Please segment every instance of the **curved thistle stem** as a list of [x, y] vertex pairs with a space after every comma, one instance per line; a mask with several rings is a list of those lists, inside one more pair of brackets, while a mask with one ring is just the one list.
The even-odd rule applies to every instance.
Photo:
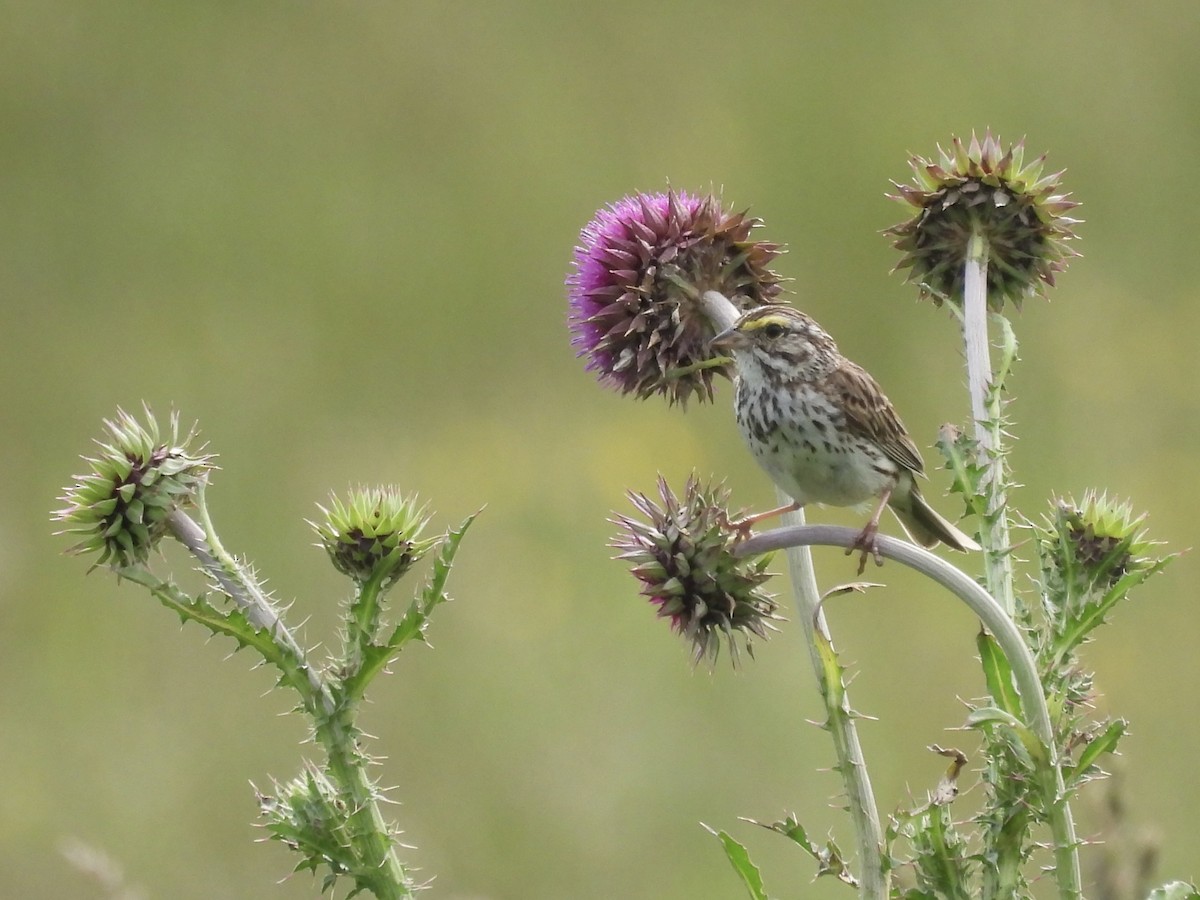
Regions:
[[[913, 544], [880, 534], [875, 545], [880, 555], [920, 572], [953, 593], [973, 611], [993, 635], [1008, 659], [1019, 694], [1027, 725], [1042, 745], [1041, 757], [1045, 760], [1044, 806], [1055, 842], [1056, 872], [1061, 897], [1065, 900], [1079, 900], [1081, 896], [1081, 874], [1078, 855], [1078, 843], [1055, 744], [1052, 723], [1034, 657], [1013, 621], [996, 600], [969, 576], [930, 552]], [[805, 525], [779, 528], [753, 536], [739, 545], [735, 552], [739, 556], [749, 556], [777, 550], [818, 545], [852, 548], [858, 536], [857, 530], [840, 526]]]

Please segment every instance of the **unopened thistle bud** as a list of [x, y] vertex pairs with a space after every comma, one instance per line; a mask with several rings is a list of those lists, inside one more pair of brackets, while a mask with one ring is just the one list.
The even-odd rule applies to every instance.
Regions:
[[314, 872], [327, 866], [330, 876], [328, 886], [338, 876], [352, 874], [356, 865], [353, 841], [348, 831], [349, 812], [346, 803], [339, 797], [333, 784], [323, 772], [311, 764], [307, 764], [302, 775], [285, 784], [274, 783], [275, 796], [260, 793], [258, 797], [261, 813], [272, 838], [301, 853], [305, 859], [296, 869], [309, 869]]
[[1040, 541], [1042, 564], [1054, 569], [1073, 595], [1099, 590], [1104, 591], [1128, 573], [1156, 561], [1153, 553], [1154, 543], [1148, 539], [1143, 524], [1145, 516], [1134, 516], [1130, 504], [1110, 500], [1106, 495], [1088, 491], [1079, 502], [1063, 498], [1056, 502], [1053, 516], [1049, 519]]
[[642, 592], [657, 608], [657, 616], [670, 619], [673, 628], [692, 642], [694, 661], [706, 658], [715, 661], [722, 637], [726, 639], [735, 664], [739, 656], [735, 635], [741, 631], [748, 652], [753, 655], [751, 636], [767, 639], [778, 617], [776, 600], [761, 587], [772, 576], [766, 570], [770, 557], [737, 558], [732, 553], [735, 536], [728, 528], [728, 491], [722, 487], [702, 487], [694, 475], [688, 479], [682, 498], [676, 497], [661, 476], [658, 483], [661, 505], [643, 495], [631, 492], [629, 497], [643, 519], [618, 516], [611, 521], [622, 529], [610, 545], [620, 553], [617, 558], [631, 563], [634, 576], [642, 583]]
[[750, 239], [750, 234], [761, 223], [744, 213], [726, 212], [713, 195], [701, 196], [671, 190], [665, 193], [631, 195], [600, 211], [582, 231], [567, 284], [572, 344], [604, 383], [642, 398], [661, 393], [671, 402], [684, 402], [694, 393], [702, 399], [711, 399], [714, 371], [728, 376], [728, 367], [715, 362], [707, 343], [716, 334], [698, 299], [708, 290], [720, 292], [742, 310], [766, 304], [780, 293], [780, 278], [767, 267], [781, 251], [778, 245]]
[[384, 589], [393, 585], [438, 539], [421, 539], [420, 535], [428, 521], [425, 505], [419, 505], [415, 496], [404, 497], [393, 487], [352, 489], [345, 503], [338, 496], [331, 496], [329, 509], [318, 505], [325, 517], [321, 523], [310, 522], [336, 569], [361, 584], [376, 578]]
[[109, 436], [96, 442], [101, 451], [94, 457], [84, 457], [91, 470], [77, 479], [59, 499], [67, 505], [52, 516], [66, 526], [60, 533], [84, 536], [68, 551], [78, 554], [99, 553], [95, 566], [107, 564], [116, 570], [143, 563], [168, 529], [168, 517], [175, 509], [188, 507], [213, 467], [212, 456], [189, 448], [196, 435], [194, 428], [181, 439], [177, 414], [171, 415], [168, 435], [164, 439], [149, 408], [144, 408], [144, 423], [120, 409], [114, 419], [104, 421]]
[[1025, 166], [1023, 140], [1005, 150], [989, 130], [981, 142], [973, 133], [968, 145], [955, 136], [948, 152], [939, 146], [937, 160], [914, 156], [909, 161], [915, 175], [915, 184], [892, 183], [899, 194], [887, 196], [918, 209], [916, 216], [884, 231], [895, 237], [894, 246], [904, 254], [894, 270], [908, 269], [906, 281], [919, 283], [922, 293], [939, 305], [943, 299], [961, 300], [964, 284], [964, 264], [973, 235], [981, 236], [987, 244], [988, 306], [999, 313], [1008, 300], [1019, 310], [1022, 298], [1054, 284], [1055, 276], [1077, 252], [1067, 243], [1075, 238], [1074, 227], [1080, 221], [1066, 215], [1079, 205], [1060, 189], [1061, 172], [1043, 175], [1044, 155]]

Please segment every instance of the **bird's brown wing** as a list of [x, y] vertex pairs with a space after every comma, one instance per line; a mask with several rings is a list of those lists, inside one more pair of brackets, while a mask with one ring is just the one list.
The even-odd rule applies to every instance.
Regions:
[[888, 457], [899, 465], [921, 475], [924, 470], [922, 458], [890, 402], [871, 375], [854, 363], [846, 360], [827, 377], [827, 383], [841, 398], [849, 429], [877, 443]]

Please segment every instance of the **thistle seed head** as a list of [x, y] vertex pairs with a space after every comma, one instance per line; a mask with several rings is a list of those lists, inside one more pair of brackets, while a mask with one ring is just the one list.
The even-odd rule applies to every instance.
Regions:
[[998, 313], [1009, 300], [1018, 310], [1025, 295], [1044, 292], [1077, 253], [1068, 243], [1076, 238], [1074, 226], [1081, 221], [1066, 215], [1079, 205], [1060, 186], [1061, 172], [1043, 175], [1045, 155], [1024, 164], [1024, 140], [1006, 148], [988, 131], [981, 142], [973, 132], [969, 145], [954, 137], [949, 152], [939, 146], [936, 160], [913, 155], [909, 162], [915, 175], [913, 184], [892, 183], [898, 193], [888, 197], [917, 209], [915, 216], [886, 230], [903, 256], [893, 271], [907, 269], [906, 281], [919, 283], [922, 296], [931, 298], [938, 306], [945, 298], [961, 303], [964, 265], [972, 236], [978, 234], [986, 241], [988, 252], [988, 305]]
[[694, 663], [706, 658], [715, 663], [722, 638], [727, 642], [735, 666], [740, 655], [736, 636], [740, 632], [748, 653], [753, 657], [752, 636], [766, 640], [780, 618], [774, 598], [761, 588], [772, 575], [766, 570], [770, 557], [740, 558], [733, 556], [734, 535], [727, 527], [728, 491], [722, 486], [702, 486], [694, 475], [689, 477], [682, 497], [676, 497], [661, 476], [657, 484], [661, 504], [638, 492], [628, 494], [641, 518], [619, 515], [610, 520], [622, 530], [609, 545], [618, 551], [617, 558], [629, 562], [644, 594], [657, 609], [657, 617], [669, 619], [673, 628], [692, 643]]

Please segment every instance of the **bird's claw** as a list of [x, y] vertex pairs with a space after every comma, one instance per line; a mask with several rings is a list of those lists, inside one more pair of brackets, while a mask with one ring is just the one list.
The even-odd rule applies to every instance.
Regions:
[[869, 523], [845, 552], [848, 557], [856, 551], [861, 551], [857, 573], [860, 577], [865, 570], [868, 557], [872, 555], [877, 566], [882, 566], [884, 561], [877, 544], [877, 537], [878, 527]]
[[736, 520], [730, 520], [726, 512], [721, 512], [719, 522], [724, 529], [735, 533], [735, 545], [744, 541], [750, 537], [754, 525], [760, 522], [801, 508], [802, 504], [793, 502], [787, 505], [755, 514], [748, 515]]
[[720, 524], [723, 529], [734, 534], [733, 542], [735, 546], [749, 539], [756, 520], [752, 515], [732, 521], [725, 512], [721, 512]]

